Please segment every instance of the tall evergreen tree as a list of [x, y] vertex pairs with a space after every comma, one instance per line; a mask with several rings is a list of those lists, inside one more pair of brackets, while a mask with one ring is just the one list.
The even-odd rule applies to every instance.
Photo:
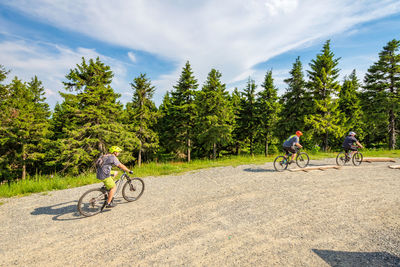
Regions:
[[258, 123], [256, 107], [255, 102], [256, 104], [256, 93], [255, 91], [257, 87], [253, 79], [249, 78], [247, 84], [247, 85], [242, 94], [240, 112], [238, 118], [238, 135], [240, 140], [244, 141], [248, 141], [250, 149], [250, 154], [254, 156], [254, 145], [256, 134], [257, 136]]
[[379, 54], [379, 60], [371, 66], [365, 76], [364, 81], [363, 99], [366, 115], [367, 113], [368, 123], [371, 127], [373, 132], [378, 136], [384, 134], [388, 140], [388, 145], [390, 149], [395, 149], [397, 141], [397, 133], [399, 130], [399, 126], [395, 124], [399, 122], [400, 114], [400, 55], [399, 53], [400, 41], [394, 39], [387, 44]]
[[314, 140], [323, 144], [323, 148], [326, 152], [329, 146], [329, 136], [334, 139], [343, 136], [345, 130], [341, 125], [341, 119], [338, 107], [338, 102], [335, 98], [338, 94], [340, 90], [340, 86], [337, 79], [339, 75], [339, 70], [337, 67], [339, 58], [334, 59], [334, 55], [330, 48], [330, 41], [328, 40], [324, 45], [321, 53], [317, 55], [316, 59], [312, 60], [310, 64], [311, 70], [308, 71], [308, 75], [309, 79], [308, 86], [314, 100], [313, 114], [307, 116], [305, 119], [306, 124], [312, 128], [313, 136]]
[[350, 75], [351, 76], [345, 77], [339, 95], [339, 109], [343, 116], [343, 122], [344, 126], [347, 131], [355, 131], [359, 137], [363, 138], [362, 111], [358, 92], [359, 86], [359, 82], [356, 75], [356, 71], [354, 69]]
[[233, 130], [232, 129], [232, 134], [234, 149], [234, 154], [238, 156], [240, 152], [240, 148], [243, 142], [242, 139], [242, 135], [240, 125], [240, 120], [241, 108], [241, 104], [243, 100], [243, 96], [242, 95], [237, 88], [235, 88], [232, 93], [230, 97], [231, 106], [232, 106], [234, 118], [232, 126]]
[[159, 137], [160, 147], [161, 153], [165, 153], [168, 154], [174, 151], [175, 145], [175, 140], [174, 132], [172, 131], [174, 123], [173, 118], [171, 111], [171, 101], [170, 94], [168, 91], [164, 96], [163, 100], [159, 108], [159, 119], [156, 126], [157, 132]]
[[1, 175], [5, 178], [9, 179], [15, 177], [19, 177], [25, 179], [28, 172], [32, 173], [36, 172], [35, 163], [44, 157], [44, 151], [43, 147], [44, 139], [48, 138], [49, 130], [49, 125], [48, 118], [50, 114], [48, 106], [44, 101], [44, 89], [37, 77], [33, 78], [31, 82], [27, 84], [15, 77], [9, 86], [6, 87], [7, 92], [7, 96], [2, 104], [4, 108], [3, 112], [7, 115], [6, 119], [2, 121], [0, 132], [0, 142], [5, 152], [1, 157], [0, 162], [2, 169]]
[[157, 122], [158, 113], [154, 103], [151, 99], [152, 99], [155, 89], [155, 87], [151, 85], [151, 81], [147, 78], [145, 74], [141, 74], [140, 76], [135, 78], [131, 86], [133, 90], [133, 95], [132, 102], [127, 103], [126, 108], [128, 117], [127, 120], [128, 127], [135, 132], [139, 140], [138, 157], [138, 166], [141, 166], [142, 158], [142, 153], [153, 150], [154, 151], [158, 146], [158, 136], [154, 130], [154, 128]]
[[277, 89], [275, 88], [272, 76], [272, 70], [267, 72], [265, 76], [264, 81], [261, 86], [263, 88], [257, 95], [256, 106], [257, 110], [256, 110], [258, 122], [258, 135], [264, 142], [265, 152], [265, 156], [268, 156], [268, 144], [272, 136], [273, 130], [277, 121], [277, 115], [279, 111], [280, 106], [278, 102]]
[[125, 162], [130, 162], [134, 160], [134, 156], [131, 154], [137, 147], [139, 142], [134, 133], [127, 131], [126, 127], [122, 124], [122, 106], [117, 100], [120, 95], [115, 93], [110, 85], [112, 81], [113, 74], [110, 67], [101, 62], [99, 58], [95, 60], [91, 59], [88, 62], [82, 57], [82, 63], [70, 71], [66, 76], [67, 80], [64, 84], [66, 90], [78, 92], [76, 94], [68, 93], [61, 93], [64, 101], [55, 111], [53, 123], [61, 132], [55, 133], [62, 138], [59, 143], [60, 147], [59, 154], [57, 161], [62, 164], [63, 170], [67, 170], [74, 173], [78, 173], [94, 166], [94, 163], [98, 156], [107, 152], [108, 147], [115, 145], [123, 147], [125, 153], [121, 154], [121, 159]]
[[[285, 140], [289, 136], [293, 134], [298, 130], [305, 132], [307, 130], [305, 127], [305, 118], [310, 112], [312, 110], [313, 102], [311, 95], [306, 89], [306, 84], [303, 73], [302, 64], [299, 57], [297, 57], [289, 74], [291, 76], [283, 81], [288, 85], [285, 93], [281, 96], [280, 101], [282, 106], [280, 114], [279, 113], [278, 129], [277, 133], [281, 141]], [[303, 136], [308, 139], [307, 135]]]
[[183, 69], [180, 77], [171, 94], [171, 105], [169, 109], [171, 115], [170, 120], [173, 124], [170, 125], [170, 131], [174, 133], [175, 148], [174, 149], [178, 154], [186, 152], [187, 161], [191, 162], [191, 155], [192, 143], [194, 136], [194, 131], [196, 112], [196, 107], [194, 102], [196, 91], [198, 87], [197, 81], [194, 76], [189, 62], [187, 61]]
[[225, 84], [222, 84], [221, 80], [221, 73], [213, 68], [208, 75], [207, 79], [201, 90], [196, 97], [196, 105], [198, 109], [197, 131], [201, 144], [207, 148], [212, 147], [212, 158], [215, 159], [217, 155], [217, 144], [223, 143], [227, 144], [231, 138], [233, 115], [233, 111], [230, 104], [228, 92], [226, 91]]

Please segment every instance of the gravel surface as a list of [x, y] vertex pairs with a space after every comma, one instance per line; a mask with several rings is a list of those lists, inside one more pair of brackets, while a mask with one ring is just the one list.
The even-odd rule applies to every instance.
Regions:
[[[148, 177], [144, 179], [146, 186], [143, 196], [136, 202], [127, 203], [121, 196], [117, 199], [118, 206], [98, 215], [86, 218], [79, 215], [76, 208], [77, 200], [86, 190], [100, 186], [100, 184], [18, 198], [0, 199], [0, 220], [1, 224], [0, 247], [0, 266], [165, 266], [377, 266], [400, 266], [400, 170], [386, 167], [394, 163], [363, 163], [360, 167], [346, 166], [339, 170], [331, 169], [323, 171], [297, 172], [275, 172], [271, 163], [207, 169], [176, 176]], [[312, 165], [335, 164], [334, 158], [320, 161], [311, 161]]]

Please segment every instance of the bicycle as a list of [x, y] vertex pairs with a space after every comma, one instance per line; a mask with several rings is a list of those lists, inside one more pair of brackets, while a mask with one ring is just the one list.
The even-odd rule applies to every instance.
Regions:
[[362, 163], [363, 159], [363, 157], [362, 153], [357, 150], [353, 153], [352, 157], [350, 157], [348, 156], [348, 152], [344, 151], [342, 151], [338, 154], [336, 158], [336, 162], [338, 166], [343, 166], [348, 162], [351, 160], [354, 166], [358, 166]]
[[[286, 153], [283, 157], [282, 155], [276, 157], [274, 161], [274, 167], [276, 171], [283, 171], [287, 169], [290, 161], [290, 158], [292, 154], [289, 152], [290, 153]], [[295, 161], [298, 167], [301, 168], [305, 168], [309, 163], [309, 157], [307, 153], [305, 152], [299, 152], [299, 149], [296, 149], [296, 153], [297, 153]]]
[[[103, 211], [107, 203], [108, 196], [109, 190], [106, 189], [104, 185], [100, 188], [91, 189], [85, 192], [80, 198], [77, 205], [78, 210], [80, 214], [87, 217], [95, 215]], [[115, 182], [117, 187], [114, 197], [115, 198], [121, 189], [122, 186], [122, 195], [125, 200], [129, 202], [135, 201], [140, 198], [143, 193], [145, 187], [144, 183], [142, 179], [137, 177], [131, 179], [124, 171], [120, 178]], [[123, 182], [126, 180], [125, 184]]]

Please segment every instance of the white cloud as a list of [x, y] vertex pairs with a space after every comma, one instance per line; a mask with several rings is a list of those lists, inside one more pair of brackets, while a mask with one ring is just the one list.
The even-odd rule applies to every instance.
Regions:
[[128, 52], [128, 56], [130, 60], [134, 63], [136, 63], [137, 60], [135, 54], [132, 52]]
[[[179, 76], [179, 72], [186, 60], [189, 60], [199, 81], [203, 81], [212, 67], [220, 70], [226, 83], [232, 83], [241, 79], [247, 79], [249, 74], [254, 75], [254, 66], [286, 51], [306, 45], [314, 41], [328, 38], [334, 34], [350, 31], [357, 24], [394, 14], [400, 11], [400, 0], [366, 0], [362, 1], [346, 0], [251, 0], [247, 1], [237, 0], [204, 1], [190, 0], [185, 1], [165, 0], [130, 1], [120, 0], [68, 0], [37, 0], [34, 5], [31, 0], [15, 0], [7, 4], [29, 15], [57, 27], [80, 33], [105, 42], [135, 50], [145, 51], [178, 63], [179, 69], [157, 79], [156, 83], [164, 88], [170, 89]], [[67, 52], [60, 52], [55, 64], [59, 64]], [[128, 56], [134, 63], [137, 57], [129, 51]], [[35, 65], [40, 67], [40, 57], [35, 57]], [[71, 51], [74, 55], [83, 52]], [[165, 82], [174, 82], [166, 87]], [[70, 58], [65, 58], [66, 62], [71, 62]], [[27, 65], [21, 61], [16, 63]], [[79, 62], [73, 59], [74, 63]]]
[[75, 68], [76, 64], [80, 64], [84, 56], [86, 59], [99, 57], [104, 62], [111, 67], [114, 72], [118, 72], [118, 76], [113, 79], [112, 87], [121, 89], [128, 86], [124, 79], [127, 72], [124, 64], [106, 56], [99, 54], [94, 49], [79, 48], [75, 50], [47, 43], [37, 43], [25, 40], [16, 40], [12, 41], [5, 41], [0, 43], [0, 62], [7, 69], [12, 69], [7, 80], [9, 81], [15, 76], [24, 81], [28, 81], [36, 75], [42, 81], [45, 88], [45, 95], [51, 106], [62, 99], [57, 91], [63, 91], [64, 86], [61, 81], [66, 81], [65, 77], [69, 72], [69, 70]]

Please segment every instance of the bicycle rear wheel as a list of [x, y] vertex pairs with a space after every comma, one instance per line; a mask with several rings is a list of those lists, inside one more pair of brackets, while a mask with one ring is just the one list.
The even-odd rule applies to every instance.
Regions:
[[126, 201], [130, 202], [134, 201], [140, 198], [144, 191], [145, 187], [143, 180], [139, 178], [135, 178], [131, 179], [128, 179], [126, 183], [124, 185], [122, 190], [122, 194], [125, 200], [128, 200]]
[[84, 193], [80, 198], [78, 202], [78, 206], [77, 207], [80, 214], [87, 217], [100, 213], [105, 206], [107, 202], [107, 194], [105, 190], [106, 189], [99, 188], [95, 188], [97, 189], [92, 189]]
[[355, 166], [359, 166], [362, 162], [363, 160], [363, 156], [361, 152], [355, 152], [352, 158], [352, 161]]
[[300, 152], [297, 156], [296, 159], [296, 163], [299, 168], [304, 168], [308, 166], [309, 162], [309, 158], [308, 154], [304, 152]]
[[344, 166], [346, 163], [347, 162], [346, 159], [347, 156], [346, 156], [345, 152], [341, 152], [337, 155], [336, 160], [337, 165], [342, 166]]
[[283, 156], [279, 156], [275, 158], [274, 162], [274, 166], [275, 170], [281, 172], [279, 171], [283, 171], [287, 169], [288, 165], [288, 160]]

